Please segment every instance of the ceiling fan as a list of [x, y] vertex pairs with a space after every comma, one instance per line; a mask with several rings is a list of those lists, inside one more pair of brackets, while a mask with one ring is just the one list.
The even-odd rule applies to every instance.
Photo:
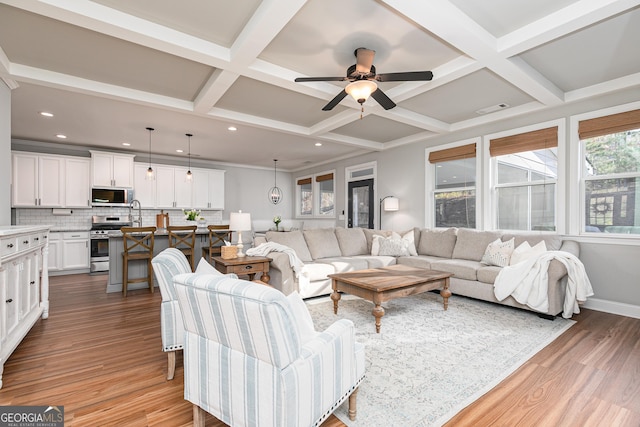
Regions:
[[369, 96], [373, 97], [386, 111], [397, 106], [378, 86], [376, 82], [405, 81], [431, 81], [434, 74], [430, 71], [400, 72], [396, 73], [376, 74], [376, 69], [373, 63], [375, 52], [376, 51], [364, 48], [359, 48], [354, 51], [356, 58], [356, 63], [348, 68], [345, 77], [298, 77], [293, 81], [298, 82], [337, 81], [349, 81], [350, 83], [335, 97], [326, 105], [321, 110], [328, 111], [332, 109], [341, 102], [344, 97], [349, 94], [362, 106]]

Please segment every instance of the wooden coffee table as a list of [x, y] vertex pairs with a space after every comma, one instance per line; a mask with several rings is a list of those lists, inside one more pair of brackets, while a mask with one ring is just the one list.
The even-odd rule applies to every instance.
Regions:
[[334, 304], [334, 313], [337, 314], [339, 300], [342, 292], [354, 295], [373, 302], [375, 306], [371, 312], [375, 318], [376, 332], [380, 332], [381, 318], [385, 313], [382, 303], [396, 298], [404, 297], [437, 289], [441, 289], [440, 294], [443, 298], [444, 311], [448, 309], [448, 300], [451, 295], [449, 288], [449, 279], [453, 274], [444, 272], [402, 265], [392, 265], [392, 266], [327, 275], [332, 279], [332, 287], [333, 291], [331, 295]]
[[249, 275], [249, 280], [253, 281], [256, 273], [261, 272], [260, 280], [268, 285], [270, 279], [269, 272], [269, 264], [271, 259], [267, 257], [257, 256], [247, 256], [230, 259], [224, 259], [221, 257], [213, 257], [214, 267], [219, 271], [225, 274], [231, 273], [235, 273], [239, 275]]

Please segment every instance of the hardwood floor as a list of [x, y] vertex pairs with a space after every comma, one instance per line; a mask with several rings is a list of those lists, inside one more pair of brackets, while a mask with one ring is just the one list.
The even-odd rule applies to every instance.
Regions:
[[[148, 290], [130, 291], [126, 300], [119, 294], [105, 294], [106, 276], [73, 275], [51, 277], [51, 306], [49, 320], [40, 320], [6, 363], [3, 376], [4, 386], [0, 391], [0, 405], [64, 405], [66, 426], [191, 426], [192, 406], [183, 399], [183, 380], [182, 357], [178, 355], [175, 380], [166, 381], [167, 356], [161, 350], [160, 327], [160, 293], [149, 294]], [[573, 318], [579, 322], [495, 388], [454, 417], [445, 426], [640, 426], [640, 320], [585, 310], [582, 314]], [[344, 426], [333, 416], [322, 425], [328, 427]], [[209, 415], [206, 426], [221, 427], [225, 425]]]

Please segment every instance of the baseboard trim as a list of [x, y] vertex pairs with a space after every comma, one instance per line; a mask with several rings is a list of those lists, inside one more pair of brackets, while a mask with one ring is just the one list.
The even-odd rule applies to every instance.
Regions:
[[640, 319], [640, 306], [624, 303], [617, 302], [594, 298], [588, 298], [583, 307], [585, 308], [609, 313], [619, 315]]

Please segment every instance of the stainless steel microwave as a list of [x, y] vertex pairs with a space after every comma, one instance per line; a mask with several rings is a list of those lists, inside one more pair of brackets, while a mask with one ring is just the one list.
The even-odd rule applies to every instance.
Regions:
[[132, 188], [92, 188], [92, 194], [91, 196], [92, 206], [129, 206], [133, 200], [133, 196], [134, 192]]

